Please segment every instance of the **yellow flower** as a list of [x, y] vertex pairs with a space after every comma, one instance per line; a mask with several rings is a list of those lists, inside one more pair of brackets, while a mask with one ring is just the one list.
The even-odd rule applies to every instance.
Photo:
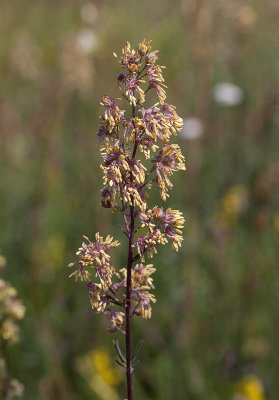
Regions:
[[112, 387], [117, 386], [121, 382], [120, 375], [118, 370], [112, 366], [111, 360], [109, 354], [105, 348], [96, 348], [98, 349], [93, 349], [88, 352], [85, 356], [78, 360], [78, 367], [80, 371], [86, 371], [91, 376], [99, 375], [108, 385]]
[[91, 350], [86, 354], [82, 357], [77, 360], [77, 367], [79, 371], [84, 377], [87, 381], [90, 387], [96, 392], [100, 399], [105, 400], [120, 400], [115, 389], [121, 382], [121, 376], [117, 368], [113, 367], [111, 361], [109, 354], [105, 348], [97, 348]]
[[275, 214], [273, 218], [273, 222], [274, 228], [278, 233], [279, 231], [279, 214]]
[[6, 264], [6, 260], [4, 256], [0, 255], [0, 268], [4, 268]]
[[63, 260], [65, 256], [66, 243], [65, 240], [64, 236], [61, 234], [57, 233], [49, 238], [46, 244], [46, 249], [45, 251], [46, 255], [46, 259], [47, 265], [54, 269], [61, 266], [63, 264]]
[[247, 204], [247, 191], [245, 187], [241, 185], [235, 185], [230, 188], [221, 200], [219, 208], [218, 213], [219, 218], [225, 223], [229, 225], [233, 223], [237, 218], [244, 210]]
[[266, 397], [265, 397], [263, 385], [260, 379], [253, 375], [247, 375], [241, 380], [237, 386], [236, 395], [244, 397], [243, 400], [266, 400]]

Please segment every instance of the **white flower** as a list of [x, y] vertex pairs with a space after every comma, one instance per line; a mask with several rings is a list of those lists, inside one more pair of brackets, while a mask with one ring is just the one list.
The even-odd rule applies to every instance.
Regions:
[[96, 36], [94, 32], [93, 31], [88, 29], [83, 29], [85, 30], [81, 30], [77, 35], [77, 41], [80, 47], [84, 52], [85, 53], [90, 53], [96, 49], [98, 41]]
[[94, 24], [96, 21], [98, 17], [98, 11], [95, 5], [91, 3], [87, 3], [81, 6], [80, 14], [82, 19], [85, 23], [91, 24]]
[[238, 86], [232, 83], [227, 82], [223, 82], [223, 83], [216, 84], [213, 89], [213, 97], [216, 102], [221, 104], [225, 106], [233, 106], [241, 104], [244, 98], [244, 93], [242, 89]]
[[185, 119], [184, 118], [182, 131], [180, 132], [180, 136], [185, 139], [192, 140], [199, 138], [203, 133], [204, 132], [204, 128], [202, 120], [196, 117], [190, 117]]

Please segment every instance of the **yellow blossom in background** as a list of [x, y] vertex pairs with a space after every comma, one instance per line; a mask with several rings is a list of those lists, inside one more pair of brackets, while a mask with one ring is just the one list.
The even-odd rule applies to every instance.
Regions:
[[238, 383], [235, 396], [234, 395], [234, 400], [266, 400], [266, 397], [265, 397], [263, 384], [259, 378], [253, 375], [247, 375]]
[[4, 256], [0, 255], [0, 268], [4, 268], [6, 264], [6, 260]]
[[279, 231], [279, 214], [275, 214], [273, 218], [273, 224], [274, 228], [278, 233]]
[[77, 360], [77, 368], [80, 373], [87, 381], [90, 387], [96, 392], [100, 399], [105, 400], [120, 400], [117, 394], [116, 388], [121, 382], [121, 376], [117, 368], [113, 366], [109, 354], [105, 348], [97, 348], [91, 350], [86, 354]]
[[54, 269], [58, 268], [63, 264], [63, 260], [65, 256], [66, 246], [65, 237], [61, 234], [57, 233], [49, 238], [46, 244], [46, 260], [50, 267]]
[[236, 185], [229, 188], [229, 189], [221, 200], [217, 213], [218, 217], [227, 225], [234, 223], [239, 216], [244, 211], [247, 206], [248, 200], [248, 196], [247, 189], [242, 185]]
[[35, 267], [41, 266], [40, 272], [43, 277], [48, 279], [52, 279], [54, 275], [56, 270], [60, 268], [63, 263], [63, 260], [65, 256], [66, 248], [66, 244], [65, 237], [60, 233], [56, 233], [51, 236], [45, 240], [38, 241], [33, 243], [31, 249], [30, 253], [30, 257], [32, 261], [32, 265], [37, 266]]

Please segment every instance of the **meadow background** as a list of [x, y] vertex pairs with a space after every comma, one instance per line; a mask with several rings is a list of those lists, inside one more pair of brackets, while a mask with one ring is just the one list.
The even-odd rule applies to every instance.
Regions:
[[[124, 395], [124, 373], [114, 362], [112, 335], [106, 332], [105, 320], [91, 311], [85, 287], [68, 278], [67, 264], [73, 261], [83, 233], [92, 238], [97, 230], [104, 235], [111, 233], [125, 243], [117, 226], [118, 219], [100, 206], [101, 172], [96, 132], [102, 108], [99, 103], [102, 95], [117, 96], [116, 76], [121, 69], [111, 52], [119, 54], [127, 39], [135, 46], [144, 38], [153, 40], [153, 48], [160, 50], [160, 63], [167, 66], [165, 73], [169, 103], [177, 105], [178, 114], [187, 122], [177, 140], [186, 158], [187, 172], [175, 174], [175, 186], [168, 204], [185, 212], [186, 222], [184, 246], [179, 254], [163, 247], [153, 263], [158, 267], [155, 277], [157, 303], [151, 320], [133, 320], [134, 339], [143, 337], [145, 341], [135, 376], [135, 398], [147, 400], [227, 400], [277, 400], [279, 391], [279, 271], [278, 267], [279, 249], [279, 4], [277, 0], [128, 0], [87, 1], [79, 0], [1, 0], [0, 8], [0, 251], [8, 263], [1, 275], [15, 286], [26, 307], [26, 315], [21, 324], [20, 342], [9, 347], [11, 374], [25, 384], [25, 400], [121, 400]], [[120, 266], [127, 258], [120, 249], [114, 261]]]

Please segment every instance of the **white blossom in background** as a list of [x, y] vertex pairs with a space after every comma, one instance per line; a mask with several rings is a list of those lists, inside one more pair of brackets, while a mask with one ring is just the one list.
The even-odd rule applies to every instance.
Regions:
[[81, 45], [79, 44], [77, 39], [77, 35], [71, 35], [65, 39], [61, 49], [59, 62], [61, 70], [62, 76], [63, 87], [67, 92], [71, 92], [78, 91], [81, 96], [86, 96], [91, 93], [93, 85], [94, 69], [91, 58], [91, 53], [85, 52]]
[[82, 19], [85, 23], [92, 24], [96, 23], [98, 16], [98, 12], [97, 8], [94, 4], [90, 3], [86, 3], [81, 6], [80, 13]]
[[232, 83], [226, 82], [222, 82], [224, 83], [219, 83], [214, 86], [213, 91], [213, 97], [216, 102], [225, 106], [235, 106], [241, 104], [244, 98], [244, 94], [243, 89], [242, 89], [238, 86]]
[[190, 140], [194, 140], [199, 138], [204, 132], [204, 127], [203, 123], [201, 119], [196, 117], [190, 117], [183, 120], [183, 127], [181, 133], [180, 131], [180, 136], [185, 139]]
[[92, 30], [88, 29], [84, 29], [84, 30], [79, 31], [77, 35], [77, 42], [83, 52], [88, 54], [92, 52], [96, 49], [98, 41], [98, 40], [95, 34]]
[[24, 79], [36, 81], [40, 78], [41, 72], [41, 54], [39, 46], [37, 45], [28, 31], [24, 29], [15, 34], [14, 40], [10, 52], [10, 61], [12, 70], [13, 70], [20, 74]]

